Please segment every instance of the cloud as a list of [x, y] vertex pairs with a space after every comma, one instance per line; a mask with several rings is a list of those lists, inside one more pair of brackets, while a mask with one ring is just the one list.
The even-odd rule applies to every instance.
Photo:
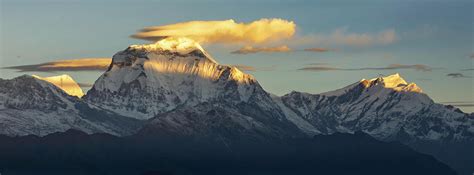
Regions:
[[[263, 53], [284, 52], [290, 52], [294, 50], [290, 48], [286, 45], [280, 45], [282, 46], [268, 47], [261, 47], [245, 46], [237, 50], [230, 53], [237, 54], [244, 54]], [[336, 51], [336, 49], [326, 48], [309, 48], [302, 50], [302, 51], [313, 52], [321, 52]], [[301, 51], [301, 50], [295, 50], [297, 51]]]
[[344, 69], [334, 67], [326, 66], [307, 66], [309, 67], [304, 67], [297, 70], [312, 71], [325, 71], [340, 70], [346, 70]]
[[297, 70], [312, 71], [354, 71], [373, 70], [389, 70], [408, 69], [412, 69], [418, 71], [431, 71], [433, 68], [429, 66], [420, 64], [409, 65], [397, 64], [392, 64], [385, 67], [374, 67], [354, 68], [342, 68], [334, 67], [326, 65], [309, 65], [305, 67], [299, 69]]
[[447, 76], [453, 78], [471, 78], [471, 76], [468, 76], [461, 73], [450, 73], [445, 76]]
[[[413, 69], [419, 71], [424, 71], [424, 72], [428, 71], [432, 71], [433, 68], [429, 66], [421, 64], [408, 65], [396, 64], [392, 64], [386, 67], [380, 68], [372, 68], [372, 69], [380, 70], [389, 69]], [[367, 69], [371, 69], [371, 68], [367, 68]]]
[[237, 23], [233, 20], [215, 21], [192, 21], [166, 25], [161, 26], [147, 27], [132, 36], [134, 38], [155, 41], [168, 37], [187, 37], [195, 40], [201, 43], [218, 43], [259, 44], [283, 40], [291, 38], [295, 34], [296, 26], [294, 22], [276, 18], [270, 19], [263, 18], [249, 23]]
[[347, 28], [341, 28], [334, 30], [330, 35], [320, 34], [312, 35], [302, 38], [303, 41], [318, 44], [340, 45], [357, 46], [369, 46], [378, 44], [381, 45], [385, 45], [393, 43], [397, 41], [398, 39], [397, 35], [394, 29], [389, 29], [381, 31], [377, 33], [351, 33], [347, 32]]
[[239, 69], [239, 70], [246, 71], [256, 71], [256, 68], [252, 66], [244, 65], [230, 65], [233, 66]]
[[231, 65], [229, 66], [233, 66], [239, 69], [239, 70], [246, 71], [270, 71], [275, 70], [275, 66], [263, 67], [257, 67], [245, 65], [238, 64], [236, 65]]
[[291, 50], [288, 46], [284, 45], [283, 46], [271, 47], [259, 47], [245, 46], [237, 50], [230, 53], [237, 54], [250, 54], [262, 52], [268, 53], [275, 52], [290, 52]]
[[323, 52], [334, 51], [337, 49], [323, 48], [308, 48], [304, 49], [304, 51], [315, 52]]
[[103, 71], [107, 69], [111, 62], [111, 58], [81, 58], [79, 59], [61, 60], [50, 62], [43, 63], [39, 64], [24, 65], [18, 66], [5, 67], [2, 69], [15, 69], [21, 72], [43, 72], [66, 71]]

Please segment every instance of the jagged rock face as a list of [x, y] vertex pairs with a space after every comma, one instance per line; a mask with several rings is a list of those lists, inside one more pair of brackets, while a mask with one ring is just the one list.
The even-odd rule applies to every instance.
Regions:
[[413, 84], [407, 84], [398, 74], [384, 78], [380, 78], [369, 80], [364, 80], [335, 91], [316, 95], [297, 92], [293, 92], [281, 97], [285, 106], [293, 110], [296, 114], [315, 126], [318, 131], [322, 133], [364, 131], [379, 139], [386, 140], [394, 140], [400, 132], [405, 132], [412, 137], [421, 140], [451, 140], [474, 139], [474, 120], [470, 118], [465, 114], [455, 110], [447, 108], [443, 105], [434, 103], [426, 94], [422, 93], [420, 88]]
[[204, 102], [210, 102], [221, 99], [226, 99], [226, 101], [235, 104], [246, 102], [252, 97], [262, 93], [266, 94], [255, 79], [251, 76], [243, 73], [235, 67], [220, 65], [205, 52], [198, 44], [191, 41], [181, 41], [174, 44], [175, 40], [169, 39], [148, 45], [134, 45], [114, 55], [109, 70], [100, 77], [85, 97], [88, 102], [107, 109], [128, 113], [130, 117], [141, 119], [148, 119], [160, 114], [171, 110], [181, 105], [195, 105]]
[[77, 129], [89, 133], [108, 133], [116, 135], [123, 135], [130, 134], [136, 130], [139, 123], [117, 115], [112, 115], [108, 112], [104, 111], [100, 111], [82, 102], [76, 97], [67, 94], [55, 85], [51, 83], [28, 75], [24, 75], [10, 80], [6, 80], [0, 79], [0, 134], [14, 136], [29, 135], [29, 134], [42, 136], [56, 132], [62, 132], [71, 129]]

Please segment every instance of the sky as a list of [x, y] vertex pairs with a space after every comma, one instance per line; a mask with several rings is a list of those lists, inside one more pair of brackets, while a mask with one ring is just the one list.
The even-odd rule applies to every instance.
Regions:
[[[244, 30], [255, 31], [251, 24], [262, 19], [280, 19], [284, 21], [282, 25], [273, 28], [282, 31], [259, 30], [258, 36], [266, 35], [278, 37], [262, 41], [258, 40], [249, 40], [246, 36], [235, 42], [224, 40], [204, 38], [202, 45], [220, 64], [239, 65], [246, 72], [255, 76], [264, 89], [276, 95], [283, 95], [294, 90], [312, 93], [320, 93], [341, 88], [360, 80], [398, 73], [409, 82], [414, 82], [436, 102], [458, 105], [464, 112], [474, 112], [474, 2], [461, 0], [444, 1], [432, 0], [364, 0], [355, 2], [340, 0], [306, 1], [302, 0], [288, 1], [270, 1], [266, 0], [254, 1], [207, 0], [203, 1], [115, 0], [0, 0], [0, 68], [0, 78], [12, 78], [24, 74], [36, 74], [42, 76], [52, 76], [65, 73], [70, 75], [86, 89], [104, 72], [96, 70], [48, 71], [32, 71], [22, 72], [17, 69], [5, 69], [9, 67], [40, 64], [62, 60], [79, 59], [107, 58], [133, 44], [151, 43], [144, 37], [129, 37], [140, 33], [144, 27], [170, 25], [173, 30], [180, 27], [173, 24], [191, 21], [224, 21], [232, 19], [239, 27], [234, 30]], [[212, 31], [218, 25], [204, 25], [200, 31]], [[264, 25], [256, 25], [258, 29]]]

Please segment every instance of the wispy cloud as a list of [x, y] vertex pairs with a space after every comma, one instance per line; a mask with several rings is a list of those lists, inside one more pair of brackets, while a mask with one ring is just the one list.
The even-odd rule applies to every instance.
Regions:
[[240, 64], [236, 65], [230, 65], [233, 66], [239, 69], [239, 70], [246, 71], [270, 71], [275, 70], [275, 66], [263, 67], [253, 67], [255, 66], [243, 65]]
[[453, 78], [473, 78], [470, 76], [468, 76], [461, 73], [450, 73], [445, 76], [447, 76]]
[[332, 51], [336, 51], [336, 49], [326, 48], [307, 48], [305, 49], [304, 50], [304, 51], [313, 52], [325, 52]]
[[335, 30], [330, 34], [318, 34], [306, 36], [299, 38], [302, 42], [315, 44], [334, 45], [340, 45], [357, 46], [359, 47], [364, 46], [381, 45], [385, 45], [390, 44], [396, 42], [399, 38], [396, 33], [394, 29], [388, 29], [381, 31], [377, 33], [352, 33], [347, 31], [347, 28], [340, 28]]
[[268, 47], [261, 47], [245, 46], [237, 50], [230, 53], [237, 54], [245, 54], [262, 53], [266, 53], [285, 52], [290, 52], [294, 51], [296, 52], [300, 51], [313, 52], [318, 52], [318, 53], [322, 52], [337, 51], [337, 49], [325, 48], [308, 48], [301, 50], [295, 50], [291, 48], [290, 48], [286, 45], [280, 45], [282, 46]]
[[288, 52], [292, 51], [288, 46], [284, 45], [283, 46], [271, 47], [259, 47], [245, 46], [237, 50], [230, 53], [237, 54], [248, 54], [264, 52], [264, 53], [281, 52]]
[[407, 69], [412, 69], [418, 71], [432, 71], [433, 68], [429, 66], [421, 64], [408, 65], [398, 64], [392, 64], [385, 67], [374, 67], [354, 68], [342, 68], [334, 67], [327, 65], [309, 65], [305, 67], [299, 69], [297, 70], [312, 71], [354, 71], [373, 70], [388, 70]]
[[230, 65], [233, 66], [239, 69], [239, 70], [246, 71], [256, 71], [256, 68], [252, 66], [244, 65]]
[[308, 67], [304, 67], [297, 70], [312, 71], [326, 71], [341, 70], [348, 70], [346, 69], [339, 68], [327, 66], [306, 66]]
[[79, 59], [61, 60], [43, 63], [37, 64], [24, 65], [7, 67], [3, 67], [3, 69], [14, 69], [19, 71], [17, 72], [44, 72], [67, 71], [103, 71], [107, 69], [111, 62], [111, 58], [81, 58]]
[[281, 19], [268, 19], [265, 18], [248, 23], [237, 23], [233, 20], [215, 21], [192, 21], [166, 25], [160, 26], [148, 27], [133, 35], [130, 37], [141, 39], [155, 41], [168, 37], [187, 37], [202, 43], [223, 43], [258, 44], [272, 42], [290, 38], [295, 34], [296, 26], [294, 22]]

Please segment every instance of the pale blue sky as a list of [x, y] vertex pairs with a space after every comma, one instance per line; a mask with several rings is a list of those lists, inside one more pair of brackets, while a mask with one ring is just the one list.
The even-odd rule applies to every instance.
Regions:
[[[346, 33], [367, 34], [375, 34], [388, 30], [396, 31], [397, 40], [388, 44], [374, 44], [370, 46], [355, 46], [325, 43], [287, 44], [297, 50], [313, 47], [327, 47], [339, 50], [319, 53], [297, 51], [288, 53], [262, 53], [242, 55], [229, 54], [239, 46], [208, 45], [204, 47], [222, 64], [241, 64], [265, 69], [249, 72], [256, 77], [265, 89], [277, 95], [282, 95], [293, 90], [314, 93], [318, 93], [342, 87], [364, 78], [372, 78], [382, 74], [390, 74], [398, 72], [408, 81], [416, 83], [437, 102], [463, 101], [474, 104], [474, 85], [473, 72], [461, 69], [473, 69], [474, 39], [474, 3], [470, 1], [413, 1], [409, 0], [371, 1], [284, 1], [162, 1], [88, 0], [84, 1], [72, 0], [48, 0], [44, 1], [30, 0], [2, 0], [0, 22], [0, 67], [42, 63], [55, 60], [92, 57], [108, 57], [132, 44], [147, 43], [142, 40], [133, 39], [128, 36], [147, 26], [156, 26], [194, 20], [220, 20], [233, 19], [238, 22], [249, 22], [263, 18], [280, 18], [296, 22], [297, 28], [297, 37], [305, 37], [317, 35], [327, 36], [339, 29], [344, 29]], [[322, 71], [314, 72], [297, 70], [311, 63], [324, 63], [332, 67], [353, 69], [371, 67], [385, 67], [391, 64], [401, 64], [405, 65], [422, 64], [435, 68], [431, 71], [419, 71], [412, 69], [344, 71]], [[97, 72], [66, 72], [81, 83], [93, 83], [101, 73]], [[0, 78], [11, 78], [23, 74], [10, 69], [0, 69]], [[452, 78], [445, 75], [449, 73], [463, 73], [468, 78]], [[463, 107], [463, 111], [474, 112], [474, 107]], [[51, 73], [34, 72], [26, 74], [55, 75]]]

